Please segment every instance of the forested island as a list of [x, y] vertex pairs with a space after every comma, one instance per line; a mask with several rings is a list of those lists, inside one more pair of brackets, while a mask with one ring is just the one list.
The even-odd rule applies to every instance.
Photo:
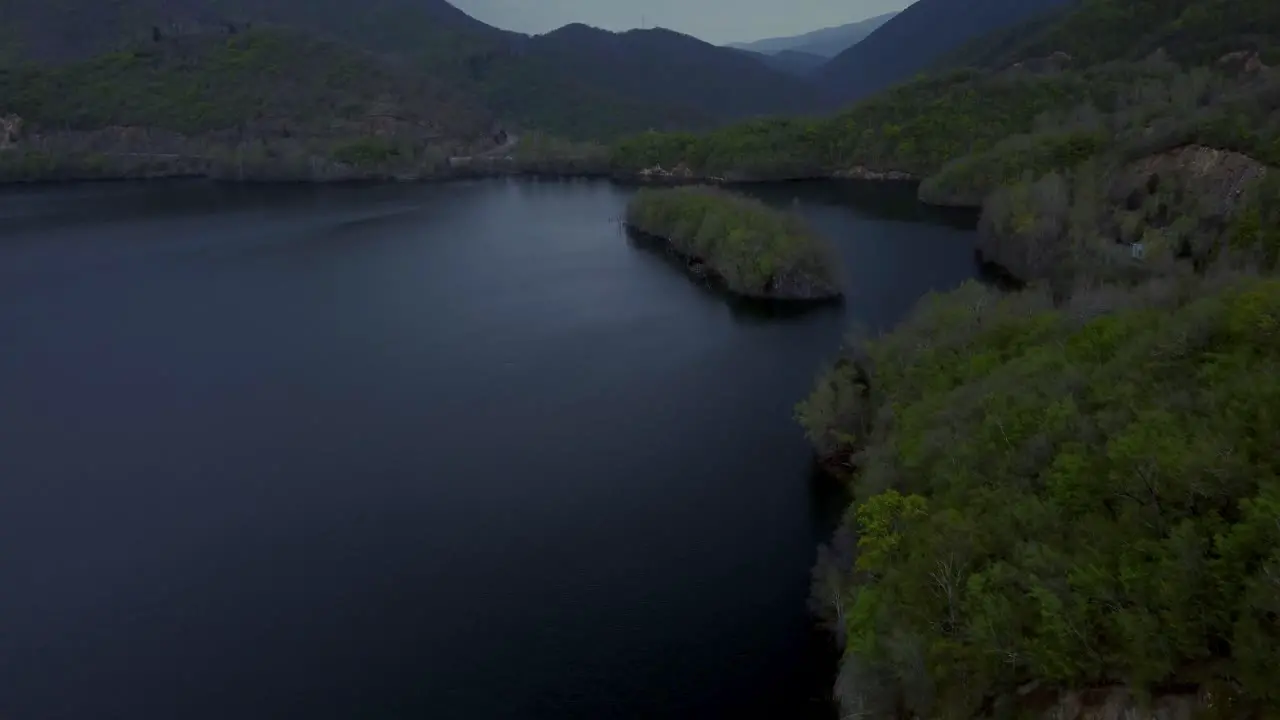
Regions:
[[698, 186], [658, 189], [646, 188], [639, 190], [628, 204], [625, 221], [630, 230], [667, 243], [690, 267], [691, 272], [722, 283], [727, 290], [743, 297], [776, 300], [822, 300], [840, 297], [839, 260], [833, 248], [796, 215], [772, 209], [762, 202], [716, 188]]

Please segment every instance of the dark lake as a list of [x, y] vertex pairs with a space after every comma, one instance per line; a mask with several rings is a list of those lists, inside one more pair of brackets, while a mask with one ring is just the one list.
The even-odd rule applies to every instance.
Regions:
[[827, 717], [834, 662], [827, 639], [812, 630], [806, 606], [810, 564], [842, 507], [835, 488], [811, 476], [811, 455], [791, 412], [850, 325], [891, 326], [926, 291], [952, 287], [976, 273], [969, 230], [925, 216], [906, 188], [827, 184], [762, 187], [751, 192], [804, 213], [841, 247], [851, 285], [846, 304], [793, 317], [760, 317], [698, 287], [654, 253], [630, 245], [615, 224], [631, 190], [599, 182], [480, 181], [437, 186], [236, 187], [200, 182], [61, 186], [0, 191], [0, 716], [6, 720], [390, 719]]

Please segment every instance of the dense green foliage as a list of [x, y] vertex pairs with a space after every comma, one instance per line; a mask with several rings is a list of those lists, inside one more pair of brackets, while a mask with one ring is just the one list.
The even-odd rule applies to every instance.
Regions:
[[0, 70], [0, 92], [6, 111], [20, 114], [31, 128], [89, 130], [112, 126], [135, 126], [193, 134], [240, 129], [253, 124], [282, 133], [328, 134], [337, 126], [367, 122], [371, 118], [393, 118], [404, 131], [419, 135], [444, 134], [455, 136], [487, 131], [488, 116], [468, 100], [419, 75], [403, 72], [366, 54], [290, 32], [257, 30], [222, 36], [199, 36], [143, 45], [80, 62], [54, 66], [29, 64]]
[[[1026, 159], [1019, 178], [1016, 164], [1003, 173], [1003, 187], [980, 186], [986, 192], [980, 248], [987, 257], [1023, 280], [1050, 280], [1060, 286], [1181, 274], [1225, 259], [1272, 265], [1265, 255], [1231, 241], [1242, 213], [1256, 212], [1255, 204], [1270, 202], [1264, 187], [1249, 190], [1280, 158], [1280, 87], [1273, 78], [1248, 79], [1243, 85], [1223, 84], [1211, 74], [1174, 75], [1166, 86], [1135, 94], [1138, 102], [1106, 116], [1092, 108], [1083, 127], [1100, 128], [1112, 137], [1104, 151], [1082, 165], [1079, 157]], [[1001, 165], [988, 154], [965, 159], [921, 187], [922, 196], [934, 192], [948, 199], [973, 200], [952, 188], [946, 196], [939, 187], [950, 174], [975, 167], [982, 171]], [[1141, 263], [1130, 257], [1133, 242], [1143, 245]], [[1020, 143], [1050, 138], [1063, 131], [1048, 130]]]
[[279, 29], [188, 36], [146, 43], [86, 61], [57, 65], [24, 64], [0, 69], [1, 110], [22, 117], [24, 128], [17, 147], [0, 154], [0, 179], [10, 180], [208, 174], [242, 178], [315, 179], [436, 176], [445, 169], [448, 157], [491, 145], [489, 113], [436, 82], [368, 54]]
[[1215, 102], [1192, 108], [1182, 107], [1176, 104], [1164, 107], [1148, 121], [1142, 132], [1131, 133], [1119, 149], [1124, 158], [1133, 159], [1185, 145], [1196, 144], [1240, 152], [1270, 165], [1280, 165], [1280, 80], [1280, 76], [1273, 71], [1229, 89]]
[[1037, 118], [1047, 113], [1063, 113], [1082, 104], [1113, 108], [1121, 91], [1149, 77], [1167, 74], [1167, 67], [1144, 64], [1116, 64], [1079, 72], [1044, 75], [1025, 73], [986, 74], [963, 72], [917, 80], [877, 95], [831, 118], [759, 120], [739, 124], [701, 135], [650, 133], [620, 141], [615, 147], [615, 162], [618, 169], [635, 170], [660, 165], [668, 169], [684, 163], [698, 175], [743, 179], [760, 179], [827, 176], [859, 166], [877, 171], [899, 171], [925, 177], [965, 154], [984, 151], [1011, 135], [1032, 131]]
[[[1185, 73], [1172, 63], [1150, 60], [1141, 64], [1153, 72], [1144, 79], [1120, 91], [1111, 106], [1081, 105], [1066, 113], [1038, 118], [1036, 132], [1026, 137], [1010, 138], [989, 152], [960, 158], [922, 186], [922, 192], [968, 192], [968, 201], [993, 188], [985, 179], [996, 175], [1006, 184], [1028, 179], [1033, 180], [1050, 171], [1066, 171], [1092, 154], [1116, 166], [1194, 145], [1242, 153], [1262, 163], [1280, 166], [1280, 77], [1272, 72], [1234, 76], [1197, 68]], [[1075, 137], [1097, 139], [1090, 154], [1088, 143], [1072, 143], [1061, 152], [1046, 152]], [[1018, 148], [1033, 148], [1044, 146], [1040, 152], [1018, 152]], [[967, 180], [979, 180], [966, 187]]]
[[943, 717], [986, 715], [1017, 701], [1017, 690], [1031, 680], [1062, 689], [1122, 683], [1155, 693], [1171, 687], [1202, 688], [1247, 709], [1279, 710], [1273, 667], [1280, 533], [1275, 526], [1277, 431], [1270, 408], [1280, 399], [1273, 377], [1280, 354], [1271, 327], [1280, 315], [1280, 284], [1236, 274], [1274, 270], [1280, 257], [1280, 175], [1264, 165], [1277, 162], [1280, 95], [1270, 75], [1230, 77], [1148, 61], [1148, 73], [1103, 105], [1092, 101], [1037, 117], [1033, 131], [954, 161], [923, 185], [922, 193], [968, 202], [986, 193], [980, 248], [1020, 279], [1050, 283], [1007, 299], [974, 285], [926, 301], [910, 321], [878, 341], [853, 344], [797, 411], [809, 437], [831, 466], [854, 469], [855, 506], [814, 579], [827, 619], [843, 637], [846, 654], [839, 691], [848, 707]]
[[522, 137], [512, 156], [519, 172], [577, 175], [606, 175], [609, 171], [609, 149], [601, 144], [586, 142], [572, 142], [538, 133], [534, 133]]
[[[534, 38], [485, 25], [443, 0], [368, 0], [364, 2], [312, 2], [308, 0], [112, 0], [0, 0], [0, 15], [6, 22], [0, 30], [0, 64], [14, 58], [81, 62], [142, 43], [222, 34], [251, 27], [286, 28], [393, 60], [407, 73], [416, 73], [487, 110], [507, 127], [520, 131], [538, 130], [577, 140], [603, 140], [646, 130], [705, 129], [729, 120], [764, 114], [828, 108], [824, 95], [814, 86], [733, 49], [714, 46], [691, 37], [660, 29], [619, 33], [574, 25]], [[289, 85], [281, 83], [276, 92], [291, 94]], [[270, 83], [269, 75], [256, 84]]]
[[643, 189], [634, 196], [627, 208], [627, 223], [632, 229], [667, 241], [681, 255], [703, 263], [722, 279], [731, 292], [749, 297], [806, 299], [839, 295], [838, 261], [831, 248], [796, 215], [775, 210], [756, 200], [708, 187], [680, 187], [661, 189]]
[[856, 504], [846, 521], [858, 538], [852, 555], [839, 558], [839, 580], [826, 609], [843, 631], [847, 658], [845, 699], [892, 706], [895, 695], [920, 717], [972, 717], [1032, 679], [1062, 687], [1085, 687], [1118, 680], [1151, 690], [1176, 682], [1205, 685], [1240, 702], [1280, 711], [1273, 651], [1280, 640], [1280, 524], [1280, 415], [1280, 281], [1239, 280], [1221, 287], [1162, 285], [1081, 295], [1059, 310], [1038, 290], [1004, 298], [975, 284], [925, 301], [911, 319], [832, 370], [798, 412], [818, 447], [837, 454], [857, 453]]
[[1010, 297], [976, 285], [927, 299], [899, 329], [869, 342], [852, 341], [796, 413], [822, 459], [849, 479], [856, 500], [815, 571], [814, 590], [824, 618], [841, 639], [845, 654], [836, 690], [847, 712], [873, 716], [970, 717], [1037, 715], [1048, 708], [1027, 688], [1078, 689], [1123, 684], [1153, 694], [1200, 692], [1203, 708], [1220, 717], [1271, 716], [1280, 712], [1274, 657], [1280, 634], [1280, 513], [1278, 401], [1280, 282], [1255, 277], [1276, 272], [1280, 258], [1280, 92], [1276, 74], [1243, 62], [1185, 69], [1239, 50], [1262, 48], [1279, 31], [1275, 8], [1175, 0], [1130, 3], [1084, 0], [1068, 11], [991, 39], [995, 69], [1062, 49], [1076, 56], [1065, 71], [1049, 62], [970, 76], [976, 85], [1014, 78], [1060, 86], [1084, 77], [1107, 78], [991, 142], [951, 156], [921, 186], [921, 197], [938, 202], [984, 205], [979, 248], [1031, 288]]
[[979, 206], [989, 193], [1005, 185], [1017, 182], [1026, 174], [1039, 177], [1053, 170], [1072, 167], [1100, 153], [1112, 140], [1111, 134], [1099, 129], [1018, 135], [1003, 140], [987, 150], [963, 156], [949, 163], [921, 184], [919, 197], [930, 202], [968, 206]]
[[364, 179], [429, 179], [451, 177], [449, 146], [373, 137], [316, 137], [228, 139], [208, 136], [188, 137], [164, 133], [122, 129], [86, 132], [60, 132], [26, 140], [15, 148], [0, 151], [0, 182], [200, 176], [249, 181], [330, 181]]

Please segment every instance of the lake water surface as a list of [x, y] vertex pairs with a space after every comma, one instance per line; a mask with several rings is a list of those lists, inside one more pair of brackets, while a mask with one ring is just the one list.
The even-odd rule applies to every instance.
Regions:
[[736, 309], [620, 235], [616, 224], [631, 190], [599, 182], [479, 181], [436, 186], [234, 187], [201, 182], [66, 186], [0, 191], [0, 716], [8, 720], [218, 720], [376, 718], [610, 718], [829, 717], [833, 659], [805, 611], [809, 568], [842, 503], [831, 486], [811, 477], [811, 453], [790, 414], [850, 324], [890, 326], [926, 291], [952, 287], [976, 273], [969, 230], [923, 219], [908, 190], [850, 184], [773, 186], [752, 191], [804, 213], [839, 244], [852, 286], [844, 307], [770, 319]]

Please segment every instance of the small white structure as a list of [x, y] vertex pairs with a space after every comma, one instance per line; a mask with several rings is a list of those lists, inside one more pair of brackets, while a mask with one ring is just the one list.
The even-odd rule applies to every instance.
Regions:
[[1135, 242], [1131, 244], [1131, 258], [1138, 260], [1142, 260], [1145, 256], [1145, 248], [1143, 242]]

